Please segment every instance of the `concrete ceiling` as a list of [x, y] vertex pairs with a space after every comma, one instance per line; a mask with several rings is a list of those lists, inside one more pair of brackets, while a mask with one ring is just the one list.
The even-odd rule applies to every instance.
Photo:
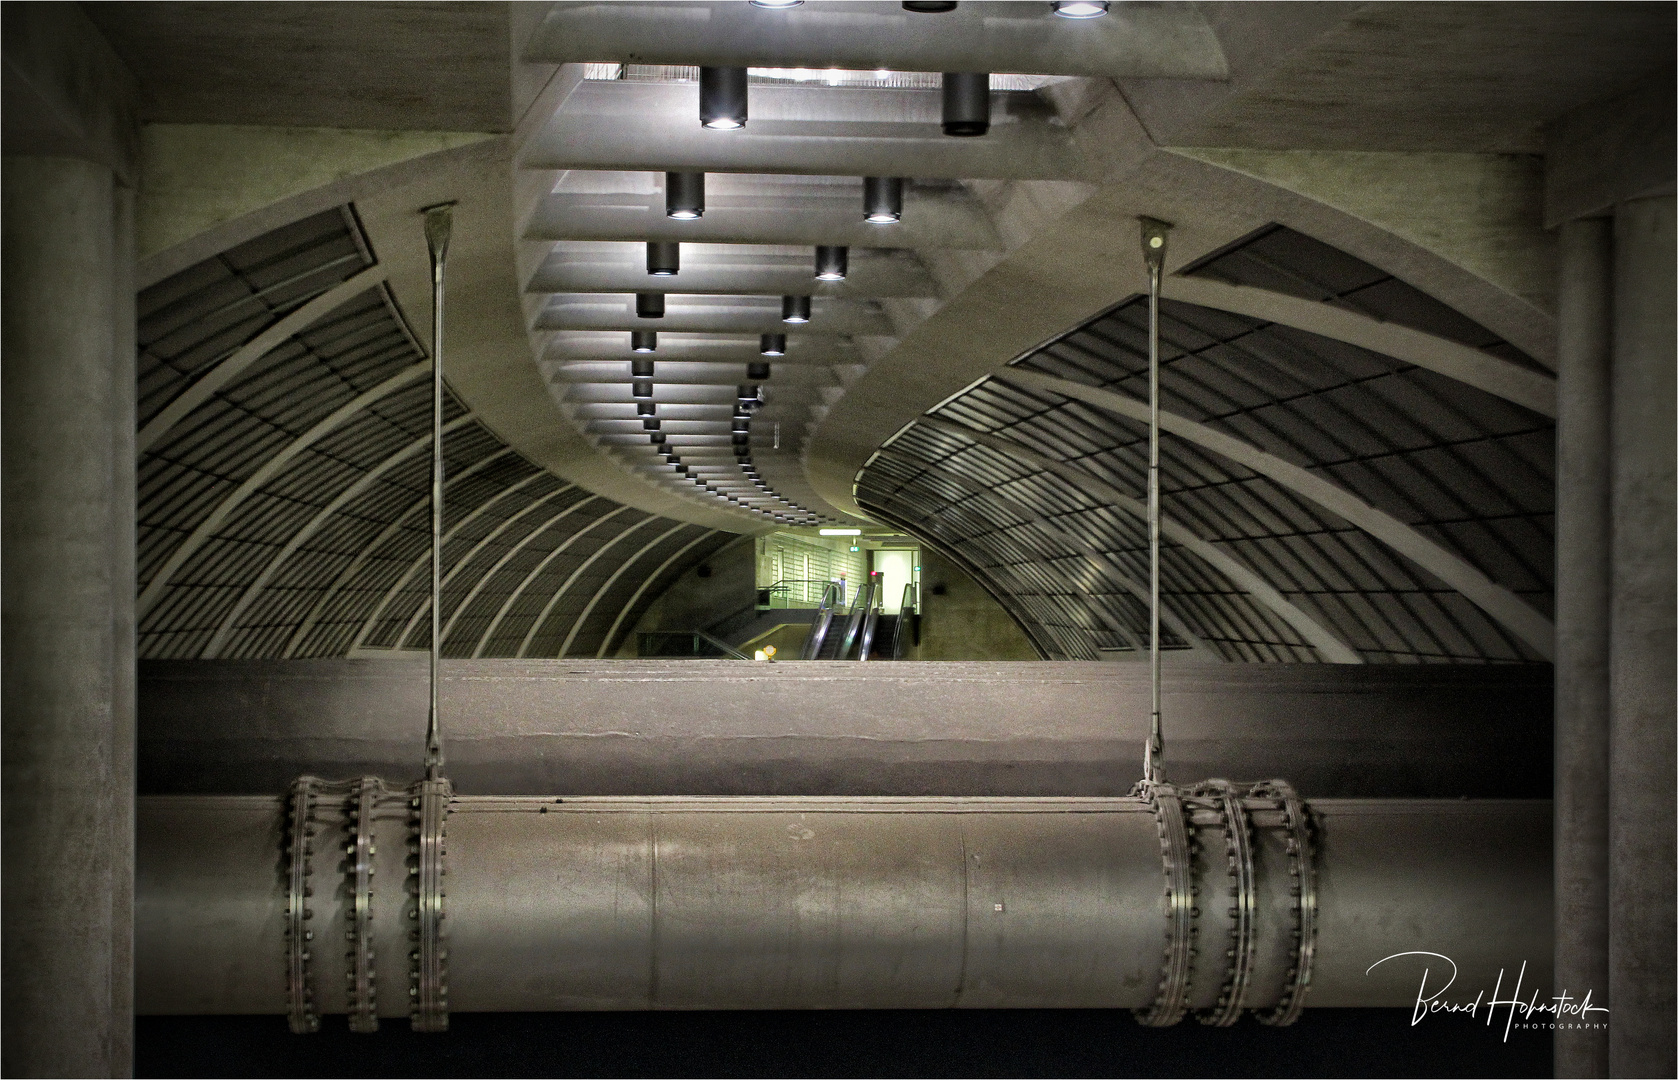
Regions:
[[[1055, 19], [1045, 5], [964, 3], [953, 14], [911, 15], [894, 4], [812, 3], [781, 12], [721, 1], [650, 4], [90, 4], [88, 10], [141, 79], [152, 121], [508, 131], [512, 279], [523, 325], [504, 298], [497, 341], [528, 337], [528, 357], [468, 353], [453, 370], [469, 407], [510, 363], [527, 365], [518, 422], [496, 426], [507, 443], [618, 500], [678, 519], [755, 531], [781, 522], [913, 517], [856, 487], [881, 446], [1021, 356], [1097, 319], [1142, 289], [1135, 216], [1174, 221], [1166, 296], [1347, 345], [1460, 382], [1544, 417], [1553, 400], [1550, 241], [1540, 217], [1543, 125], [1650, 78], [1672, 62], [1673, 8], [1658, 4], [1125, 4], [1087, 23]], [[1224, 626], [1269, 624], [1276, 633], [1234, 647], [1187, 616], [1173, 633], [1229, 660], [1270, 649], [1276, 659], [1383, 653], [1504, 660], [1544, 653], [1532, 628], [1469, 633], [1476, 645], [1369, 644], [1330, 617], [1298, 619], [1272, 604], [1264, 617], [1225, 612]], [[740, 131], [708, 131], [697, 122], [697, 64], [751, 65], [750, 120]], [[977, 139], [941, 134], [939, 70], [993, 70], [990, 133]], [[760, 334], [788, 334], [749, 426], [750, 469], [735, 461], [733, 416]], [[1334, 289], [1253, 271], [1291, 234], [1319, 247], [1292, 271], [1329, 276], [1349, 258], [1368, 274]], [[659, 330], [653, 383], [663, 439], [655, 443], [631, 393], [630, 332]], [[862, 222], [862, 177], [907, 178], [903, 221], [881, 226]], [[696, 221], [663, 215], [666, 170], [706, 172], [706, 214]], [[1232, 565], [1225, 550], [1220, 591], [1236, 606], [1290, 583]], [[1542, 615], [1545, 583], [1513, 579], [1466, 548], [1453, 555]], [[1285, 230], [1246, 252], [1246, 278], [1193, 273], [1222, 252], [1279, 225]], [[850, 247], [846, 281], [814, 280], [815, 244]], [[892, 452], [923, 448], [935, 475], [954, 436], [933, 424]], [[647, 241], [680, 243], [681, 272], [654, 278], [645, 264]], [[812, 296], [812, 323], [780, 323], [780, 298]], [[636, 318], [632, 293], [667, 293], [663, 320]], [[1058, 630], [1039, 634], [1046, 655], [1088, 651]], [[548, 448], [562, 443], [596, 463], [559, 462]]]
[[511, 129], [508, 5], [499, 3], [309, 2], [88, 3], [81, 5], [139, 79], [143, 95], [141, 119], [163, 123], [276, 125], [405, 130], [502, 132]]

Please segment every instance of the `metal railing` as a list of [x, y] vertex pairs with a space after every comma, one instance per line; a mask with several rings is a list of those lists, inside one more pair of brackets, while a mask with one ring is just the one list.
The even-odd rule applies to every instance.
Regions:
[[818, 658], [831, 626], [836, 608], [843, 603], [843, 594], [838, 582], [829, 582], [825, 590], [800, 657], [804, 660], [813, 660]]
[[758, 609], [781, 609], [818, 606], [826, 597], [828, 592], [836, 586], [839, 590], [839, 603], [844, 603], [843, 583], [827, 579], [781, 579], [769, 586], [758, 588]]

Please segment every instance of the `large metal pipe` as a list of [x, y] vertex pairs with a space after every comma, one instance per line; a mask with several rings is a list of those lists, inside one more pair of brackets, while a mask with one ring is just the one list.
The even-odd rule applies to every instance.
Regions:
[[[445, 910], [448, 1008], [457, 1011], [769, 1008], [1150, 1007], [1172, 943], [1160, 822], [1149, 802], [1135, 798], [942, 798], [455, 797], [447, 819]], [[1551, 917], [1548, 801], [1323, 800], [1310, 804], [1317, 904], [1308, 1003], [1314, 1006], [1404, 1006], [1414, 1003], [1423, 968], [1441, 962], [1411, 957], [1368, 968], [1385, 957], [1418, 949], [1451, 957], [1459, 971], [1449, 999], [1511, 984], [1524, 962], [1523, 987], [1550, 993]], [[165, 796], [140, 799], [137, 943], [139, 1013], [286, 1013], [287, 819], [282, 800], [262, 797]], [[1230, 831], [1211, 802], [1184, 798], [1195, 908], [1186, 1005], [1212, 1010], [1229, 989], [1232, 910], [1248, 911], [1246, 1005], [1261, 1012], [1279, 1003], [1296, 957], [1290, 884], [1299, 882], [1278, 799], [1237, 799], [1250, 819], [1250, 899], [1234, 909]], [[354, 798], [319, 799], [307, 904], [313, 1010], [344, 1013], [356, 983], [353, 936], [356, 891]], [[376, 1011], [387, 1018], [407, 1013], [413, 817], [406, 791], [380, 797], [364, 844], [371, 913], [365, 971], [385, 983]]]

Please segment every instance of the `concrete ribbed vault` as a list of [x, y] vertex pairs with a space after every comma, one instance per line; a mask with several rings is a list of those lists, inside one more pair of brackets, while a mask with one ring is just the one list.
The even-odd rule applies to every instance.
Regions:
[[[429, 531], [429, 361], [397, 306], [351, 207], [344, 205], [273, 230], [146, 288], [138, 298], [139, 324], [139, 654], [147, 658], [228, 658], [337, 656], [426, 647]], [[590, 493], [535, 466], [496, 436], [451, 395], [446, 410], [445, 656], [611, 655], [663, 586], [732, 538], [729, 533], [648, 514]]]
[[[1427, 367], [1292, 325], [1170, 299], [1162, 301], [1162, 480], [1165, 511], [1165, 603], [1186, 630], [1228, 660], [1528, 661], [1552, 655], [1553, 421], [1542, 412], [1510, 400], [1547, 379], [1519, 349], [1391, 275], [1292, 230], [1271, 226], [1183, 270], [1223, 281], [1243, 294], [1295, 295], [1476, 353], [1475, 370], [1489, 375], [1481, 389]], [[1122, 583], [1146, 576], [1146, 533], [1140, 511], [1146, 476], [1146, 308], [1132, 298], [928, 411], [876, 453], [856, 478], [856, 500], [869, 512], [958, 552], [1050, 657], [1088, 659], [1146, 637], [1146, 614]]]

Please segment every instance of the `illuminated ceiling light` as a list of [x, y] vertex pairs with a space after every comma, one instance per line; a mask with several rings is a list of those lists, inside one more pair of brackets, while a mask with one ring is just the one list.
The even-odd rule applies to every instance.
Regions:
[[942, 74], [942, 130], [946, 136], [967, 137], [981, 136], [987, 133], [990, 125], [989, 73], [947, 73]]
[[651, 292], [637, 292], [635, 302], [635, 313], [638, 318], [663, 318], [666, 311], [664, 294]]
[[766, 362], [755, 362], [747, 364], [747, 378], [755, 380], [768, 380], [771, 376], [771, 365]]
[[898, 223], [901, 219], [903, 203], [904, 179], [899, 177], [864, 177], [864, 209], [866, 222], [876, 224]]
[[653, 378], [655, 363], [650, 359], [637, 359], [631, 361], [631, 373], [633, 378]]
[[767, 356], [784, 356], [787, 348], [787, 338], [785, 334], [766, 333], [760, 336], [760, 354]]
[[680, 242], [658, 241], [649, 241], [646, 246], [647, 273], [656, 276], [673, 276], [679, 273], [680, 255]]
[[822, 528], [817, 533], [822, 536], [860, 536], [861, 532], [860, 528]]
[[[657, 331], [631, 331], [631, 350], [638, 353], [650, 353], [656, 351], [657, 345]], [[647, 374], [651, 374], [650, 370]]]
[[1109, 12], [1109, 0], [1053, 0], [1051, 6], [1054, 14], [1067, 19], [1087, 19], [1103, 16]]
[[731, 422], [732, 426], [732, 431], [739, 432], [745, 432], [749, 431], [750, 419], [745, 417], [734, 417]]
[[666, 172], [666, 214], [669, 218], [681, 220], [693, 220], [702, 217], [705, 209], [705, 174], [701, 172]]
[[704, 127], [715, 129], [741, 129], [747, 121], [747, 69], [743, 67], [700, 67], [700, 120]]
[[903, 0], [902, 8], [907, 11], [918, 13], [945, 13], [956, 10], [958, 4], [953, 0]]
[[804, 0], [750, 0], [751, 6], [774, 10], [782, 10], [801, 6]]
[[657, 406], [655, 402], [647, 401], [637, 403], [637, 415], [644, 416], [655, 416], [657, 411]]
[[831, 246], [824, 245], [815, 247], [815, 276], [817, 280], [828, 281], [841, 281], [846, 279], [848, 268], [848, 248], [844, 246]]
[[791, 324], [799, 324], [811, 322], [811, 297], [805, 296], [784, 295], [782, 299], [782, 321]]

